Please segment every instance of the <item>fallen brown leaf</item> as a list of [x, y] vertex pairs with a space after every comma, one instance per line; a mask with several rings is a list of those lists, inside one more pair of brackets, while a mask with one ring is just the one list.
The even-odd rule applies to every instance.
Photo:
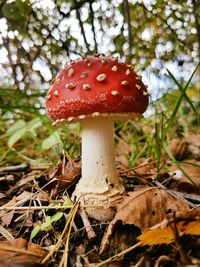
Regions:
[[118, 206], [117, 209], [117, 213], [114, 219], [115, 221], [120, 220], [125, 224], [133, 224], [138, 227], [143, 231], [148, 228], [160, 222], [165, 218], [167, 214], [171, 213], [173, 211], [185, 211], [189, 210], [188, 205], [184, 203], [179, 199], [172, 196], [168, 194], [165, 190], [154, 187], [148, 187], [134, 192], [130, 192]]
[[1, 225], [4, 226], [9, 226], [9, 225], [11, 222], [13, 218], [14, 214], [14, 210], [9, 212], [8, 212], [1, 216]]
[[1, 241], [0, 244], [0, 267], [29, 267], [42, 266], [40, 263], [42, 259], [46, 254], [44, 250], [38, 245], [29, 242], [29, 243], [25, 240], [21, 238], [17, 239], [16, 239], [8, 241]]
[[[20, 206], [27, 202], [28, 200], [29, 202], [33, 194], [27, 191], [22, 192], [19, 196], [15, 197], [13, 197], [13, 199], [8, 202], [3, 206], [1, 207], [5, 207]], [[6, 209], [0, 211], [1, 225], [4, 226], [9, 225], [12, 220], [13, 217], [15, 212], [14, 210], [9, 212], [6, 211]]]
[[[193, 193], [200, 194], [200, 165], [200, 161], [192, 160], [187, 160], [188, 163], [180, 162], [179, 164], [180, 168], [174, 165], [170, 167], [170, 169], [173, 173], [174, 171], [173, 179], [176, 180], [176, 185], [175, 185], [177, 190], [180, 191], [189, 193]], [[191, 182], [185, 174], [185, 173], [188, 174], [192, 181]], [[191, 165], [194, 164], [199, 165], [199, 166]]]
[[122, 202], [118, 205], [117, 210], [115, 217], [111, 222], [106, 233], [103, 238], [101, 245], [101, 254], [105, 249], [110, 241], [115, 224], [120, 221], [124, 224], [131, 224], [136, 226], [140, 228], [142, 232], [151, 227], [161, 222], [165, 218], [167, 214], [174, 212], [184, 212], [189, 210], [189, 206], [181, 201], [181, 200], [172, 196], [168, 194], [165, 190], [153, 187], [147, 187], [134, 192], [130, 192], [127, 197], [124, 198]]
[[190, 134], [185, 137], [185, 141], [186, 141], [188, 145], [188, 149], [191, 157], [193, 158], [200, 159], [200, 134]]
[[189, 154], [187, 142], [186, 144], [185, 139], [179, 138], [175, 138], [177, 139], [172, 139], [169, 143], [169, 148], [171, 152], [175, 159], [180, 160], [182, 160], [188, 157]]
[[174, 157], [178, 160], [182, 160], [191, 157], [189, 158], [194, 158], [199, 159], [200, 157], [200, 136], [199, 134], [195, 135], [196, 134], [190, 134], [185, 137], [181, 138], [177, 138], [170, 141], [169, 146], [169, 148]]
[[62, 164], [61, 162], [58, 166], [54, 167], [49, 174], [49, 177], [53, 180], [48, 187], [49, 189], [53, 189], [53, 195], [57, 195], [60, 190], [65, 189], [66, 189], [71, 185], [76, 182], [76, 181], [78, 177], [81, 173], [81, 165], [80, 161], [78, 162], [72, 161], [68, 161], [64, 167], [63, 169]]

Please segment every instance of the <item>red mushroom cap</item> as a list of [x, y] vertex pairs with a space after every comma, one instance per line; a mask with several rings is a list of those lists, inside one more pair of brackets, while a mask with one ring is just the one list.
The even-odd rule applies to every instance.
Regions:
[[59, 121], [66, 120], [71, 121], [74, 119], [80, 119], [92, 114], [115, 115], [120, 114], [122, 117], [124, 113], [128, 114], [133, 113], [142, 114], [146, 109], [148, 105], [148, 92], [140, 77], [136, 74], [131, 66], [124, 63], [119, 62], [116, 58], [100, 56], [89, 56], [86, 58], [77, 60], [64, 68], [53, 81], [47, 96], [46, 99], [46, 107], [48, 114], [52, 120]]

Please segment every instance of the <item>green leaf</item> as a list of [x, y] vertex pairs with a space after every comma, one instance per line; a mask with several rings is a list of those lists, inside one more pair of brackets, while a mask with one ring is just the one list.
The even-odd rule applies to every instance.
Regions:
[[51, 217], [51, 223], [58, 221], [63, 215], [63, 212], [57, 212], [56, 214]]
[[43, 223], [42, 223], [41, 228], [42, 232], [44, 230], [46, 230], [51, 227], [51, 218], [52, 217], [48, 216], [45, 218], [45, 222]]
[[26, 122], [23, 120], [19, 120], [17, 121], [7, 130], [7, 134], [10, 135], [17, 131], [18, 130], [22, 129], [22, 128], [26, 127]]
[[27, 131], [26, 122], [22, 120], [17, 121], [14, 125], [13, 123], [13, 125], [7, 132], [8, 136], [9, 134], [10, 136], [8, 140], [8, 146], [11, 147], [25, 135]]
[[64, 206], [69, 207], [73, 207], [74, 204], [72, 200], [71, 199], [67, 199], [67, 201], [66, 199], [63, 205]]
[[41, 229], [40, 226], [35, 226], [31, 232], [30, 240], [32, 240], [38, 233]]
[[35, 130], [40, 127], [42, 126], [42, 122], [40, 118], [36, 118], [32, 120], [27, 123], [28, 130], [35, 136], [36, 136], [36, 134]]
[[24, 136], [27, 131], [26, 128], [22, 128], [24, 129], [19, 130], [16, 132], [11, 136], [10, 137], [8, 140], [8, 146], [11, 147]]
[[62, 142], [61, 141], [60, 136], [58, 131], [54, 131], [56, 132], [52, 132], [54, 133], [52, 134], [47, 138], [43, 140], [42, 145], [42, 149], [44, 150], [49, 149], [58, 144]]

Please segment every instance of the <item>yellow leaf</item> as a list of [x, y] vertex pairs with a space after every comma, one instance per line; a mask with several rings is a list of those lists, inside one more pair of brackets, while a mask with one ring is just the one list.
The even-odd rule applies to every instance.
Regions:
[[168, 228], [160, 229], [156, 229], [150, 230], [142, 234], [138, 237], [138, 240], [140, 240], [142, 246], [147, 245], [154, 245], [166, 243], [167, 244], [173, 241], [174, 237], [171, 228], [167, 227]]
[[[172, 229], [169, 226], [162, 229], [161, 228], [155, 229], [151, 229], [146, 232], [142, 234], [138, 237], [138, 240], [141, 241], [141, 245], [150, 245], [167, 244], [174, 241], [174, 237]], [[177, 224], [177, 226], [179, 234], [180, 237], [184, 235], [185, 234], [196, 235], [200, 235], [200, 221], [192, 221], [188, 223], [182, 221]]]

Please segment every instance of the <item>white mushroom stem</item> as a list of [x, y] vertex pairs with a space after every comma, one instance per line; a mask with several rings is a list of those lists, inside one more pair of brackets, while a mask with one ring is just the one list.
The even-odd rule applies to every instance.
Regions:
[[120, 182], [116, 171], [115, 156], [114, 150], [113, 133], [113, 118], [97, 117], [86, 119], [82, 124], [82, 186], [83, 192], [90, 193], [104, 193], [108, 191]]
[[[124, 188], [116, 170], [114, 147], [113, 125], [114, 123], [113, 118], [105, 117], [101, 117], [90, 118], [86, 118], [82, 123], [82, 177], [76, 187], [73, 197], [80, 198], [81, 203], [84, 203], [84, 205], [93, 205], [98, 207], [96, 208], [86, 210], [90, 216], [99, 220], [107, 220], [110, 215], [107, 214], [109, 210], [105, 205], [110, 204], [124, 192]], [[99, 207], [106, 209], [106, 214], [104, 217], [104, 212]]]

